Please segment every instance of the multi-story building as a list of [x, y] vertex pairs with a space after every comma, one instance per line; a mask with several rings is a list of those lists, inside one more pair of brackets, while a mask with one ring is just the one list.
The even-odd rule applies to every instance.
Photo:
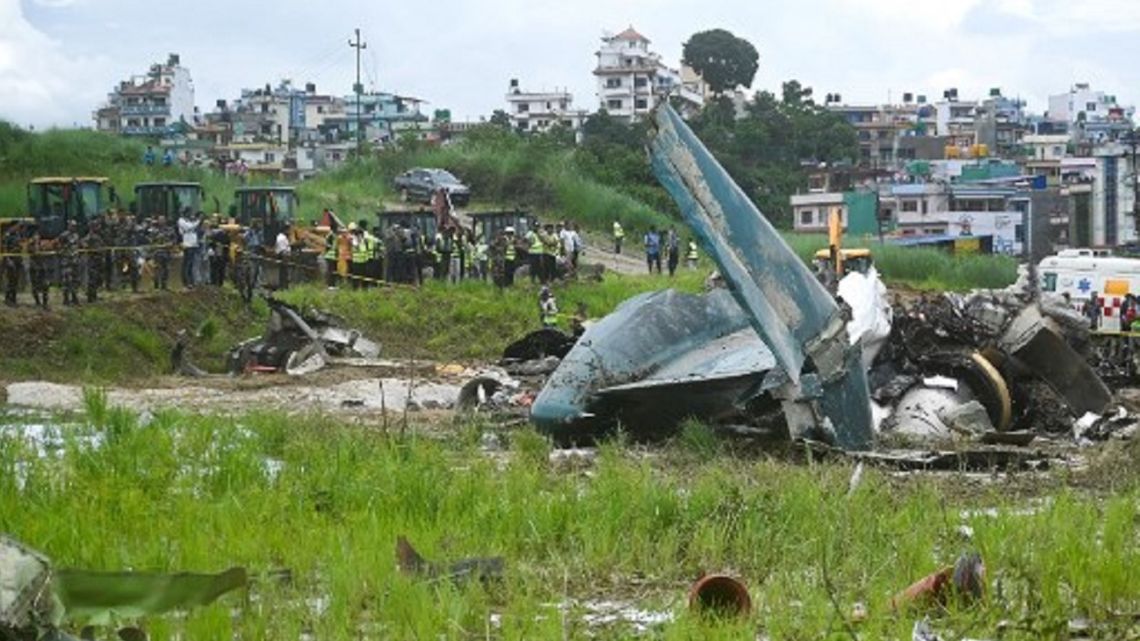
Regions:
[[1092, 216], [1090, 234], [1091, 244], [1095, 246], [1114, 246], [1138, 242], [1134, 214], [1134, 184], [1136, 168], [1129, 147], [1114, 142], [1100, 146], [1094, 153], [1096, 167], [1092, 188]]
[[677, 97], [682, 105], [682, 111], [699, 109], [703, 105], [707, 90], [704, 84], [692, 70], [681, 71], [670, 67], [663, 62], [660, 55], [649, 50], [650, 40], [631, 27], [617, 34], [603, 36], [601, 48], [596, 52], [598, 61], [594, 73], [597, 78], [599, 106], [613, 116], [629, 121], [634, 121], [646, 115], [658, 100], [667, 95]]
[[1073, 124], [1080, 122], [1094, 122], [1110, 119], [1113, 113], [1119, 111], [1121, 115], [1131, 118], [1135, 109], [1120, 107], [1115, 96], [1107, 95], [1102, 91], [1092, 89], [1088, 83], [1076, 83], [1067, 93], [1051, 95], [1049, 99], [1048, 119]]
[[189, 70], [181, 65], [179, 54], [171, 53], [165, 64], [153, 64], [146, 74], [122, 81], [108, 96], [107, 104], [96, 111], [94, 117], [97, 130], [127, 135], [161, 136], [170, 132], [174, 126], [180, 123], [193, 124], [195, 118], [194, 89]]
[[419, 110], [426, 101], [414, 97], [402, 96], [386, 92], [369, 92], [360, 95], [358, 113], [357, 96], [353, 94], [344, 97], [344, 113], [340, 116], [328, 119], [325, 126], [327, 130], [339, 129], [349, 139], [355, 140], [358, 117], [364, 131], [363, 138], [368, 141], [379, 144], [386, 144], [396, 141], [400, 128], [425, 123], [430, 119]]
[[511, 122], [512, 127], [519, 131], [544, 132], [555, 126], [562, 126], [576, 131], [583, 123], [587, 115], [586, 111], [573, 109], [573, 95], [566, 89], [557, 89], [550, 91], [533, 92], [521, 91], [518, 79], [511, 79], [506, 97], [508, 107], [506, 112]]
[[962, 149], [967, 149], [978, 143], [978, 135], [976, 115], [980, 104], [976, 101], [960, 101], [955, 97], [948, 98], [935, 104], [936, 112], [936, 135], [949, 138], [949, 145]]
[[343, 121], [345, 106], [340, 98], [318, 94], [314, 83], [309, 83], [302, 89], [293, 86], [289, 80], [283, 80], [275, 88], [268, 84], [258, 89], [244, 89], [239, 99], [229, 102], [219, 99], [215, 111], [206, 115], [206, 121], [212, 126], [230, 129], [230, 139], [240, 142], [264, 142], [289, 145], [325, 140], [322, 131], [327, 121], [339, 119]]
[[925, 96], [920, 96], [916, 99], [908, 92], [902, 104], [864, 105], [828, 104], [827, 109], [845, 120], [855, 128], [860, 151], [859, 164], [865, 167], [880, 169], [896, 168], [906, 161], [915, 160], [931, 160], [943, 157], [946, 141], [934, 136], [935, 108], [925, 102]]
[[1019, 154], [1023, 137], [1030, 131], [1030, 125], [1024, 110], [1026, 102], [1018, 98], [1011, 98], [1001, 95], [1000, 87], [991, 89], [988, 98], [980, 102], [975, 114], [976, 124], [977, 144], [986, 145], [990, 153], [1002, 157], [1013, 157]]
[[1026, 152], [1025, 167], [1030, 174], [1045, 177], [1050, 186], [1060, 186], [1062, 175], [1062, 162], [1069, 154], [1070, 137], [1066, 134], [1032, 134], [1024, 136], [1022, 145]]

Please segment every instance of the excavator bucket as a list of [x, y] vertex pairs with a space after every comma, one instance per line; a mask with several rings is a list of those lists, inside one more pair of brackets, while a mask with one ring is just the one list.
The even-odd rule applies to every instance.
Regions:
[[672, 108], [664, 103], [655, 111], [649, 147], [655, 174], [679, 205], [685, 220], [717, 264], [734, 298], [747, 315], [750, 323], [787, 376], [787, 383], [773, 393], [781, 400], [792, 436], [822, 438], [848, 449], [866, 449], [872, 445], [873, 427], [866, 374], [861, 361], [861, 344], [849, 344], [845, 318], [837, 303]]

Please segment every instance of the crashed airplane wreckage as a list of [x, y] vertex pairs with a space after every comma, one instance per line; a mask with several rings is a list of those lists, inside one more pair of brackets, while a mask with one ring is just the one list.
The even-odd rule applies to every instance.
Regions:
[[669, 291], [628, 300], [615, 313], [588, 330], [563, 361], [534, 402], [531, 415], [538, 428], [561, 440], [584, 440], [598, 435], [620, 420], [633, 432], [662, 428], [664, 423], [688, 416], [712, 418], [757, 399], [764, 393], [781, 404], [791, 436], [817, 438], [851, 449], [867, 449], [873, 442], [872, 411], [860, 344], [848, 342], [845, 316], [836, 302], [668, 104], [657, 109], [650, 148], [655, 173], [680, 206], [685, 220], [720, 268], [730, 296], [718, 292], [691, 298]]
[[699, 296], [666, 291], [635, 296], [587, 330], [555, 370], [531, 408], [531, 421], [559, 442], [589, 442], [620, 424], [632, 435], [651, 437], [666, 434], [687, 417], [716, 421], [781, 423], [787, 438], [821, 440], [849, 450], [870, 449], [882, 418], [886, 427], [913, 436], [946, 436], [967, 421], [992, 435], [1041, 426], [1042, 407], [1055, 408], [1059, 422], [1106, 410], [1111, 394], [1073, 344], [1081, 343], [1080, 322], [1029, 297], [976, 296], [968, 302], [948, 297], [922, 311], [898, 309], [894, 326], [878, 275], [848, 274], [839, 285], [840, 296], [874, 299], [838, 303], [668, 105], [656, 109], [650, 151], [655, 174], [679, 204], [685, 220], [716, 263], [727, 286]]

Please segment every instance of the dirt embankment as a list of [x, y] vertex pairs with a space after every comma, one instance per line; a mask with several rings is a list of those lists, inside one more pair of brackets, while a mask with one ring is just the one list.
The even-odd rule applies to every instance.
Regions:
[[58, 306], [58, 297], [49, 310], [41, 310], [21, 301], [20, 307], [0, 309], [0, 332], [4, 346], [0, 353], [0, 382], [35, 379], [62, 382], [106, 383], [111, 382], [143, 382], [168, 371], [170, 349], [178, 332], [184, 329], [196, 334], [195, 358], [207, 367], [220, 367], [227, 348], [235, 342], [261, 331], [262, 315], [244, 306], [234, 292], [202, 287], [192, 291], [132, 293], [113, 292], [95, 303], [72, 307]]

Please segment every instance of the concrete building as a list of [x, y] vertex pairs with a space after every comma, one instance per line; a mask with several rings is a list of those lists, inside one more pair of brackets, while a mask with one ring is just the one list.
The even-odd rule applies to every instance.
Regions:
[[529, 92], [521, 90], [518, 79], [511, 79], [506, 97], [507, 107], [506, 112], [514, 129], [525, 132], [544, 132], [556, 126], [562, 126], [572, 130], [579, 129], [587, 116], [586, 111], [574, 109], [572, 93], [564, 89], [556, 89], [552, 91]]
[[1023, 138], [1031, 130], [1029, 120], [1024, 110], [1026, 103], [1018, 98], [1010, 98], [1002, 95], [1000, 88], [992, 88], [988, 98], [982, 101], [975, 112], [977, 143], [987, 147], [990, 154], [1006, 158], [1016, 157], [1020, 152]]
[[165, 64], [153, 64], [146, 74], [122, 81], [108, 96], [107, 104], [97, 110], [94, 115], [97, 130], [126, 135], [149, 136], [161, 136], [171, 132], [175, 126], [180, 124], [193, 125], [195, 120], [194, 89], [189, 70], [181, 65], [179, 54], [171, 53]]
[[629, 121], [637, 120], [646, 115], [658, 100], [667, 95], [677, 97], [682, 105], [682, 111], [699, 109], [703, 105], [707, 90], [690, 69], [685, 74], [666, 65], [658, 54], [649, 50], [650, 40], [631, 27], [617, 34], [603, 36], [601, 46], [596, 53], [597, 63], [594, 73], [597, 78], [599, 107], [613, 116]]
[[841, 225], [845, 230], [848, 222], [848, 211], [844, 201], [844, 192], [822, 192], [820, 193], [797, 194], [790, 197], [794, 228], [796, 232], [823, 233], [828, 232], [830, 216], [834, 212], [839, 212]]
[[1073, 124], [1080, 122], [1096, 122], [1110, 119], [1115, 114], [1131, 119], [1135, 109], [1131, 107], [1125, 108], [1118, 104], [1115, 96], [1105, 94], [1105, 92], [1091, 89], [1089, 83], [1077, 83], [1066, 93], [1051, 95], [1049, 99], [1048, 119]]
[[[429, 117], [421, 112], [421, 107], [426, 101], [415, 97], [398, 95], [390, 92], [374, 92], [360, 95], [360, 120], [364, 130], [364, 139], [372, 143], [384, 145], [395, 142], [398, 138], [398, 130], [413, 124], [417, 125], [428, 122]], [[357, 96], [353, 94], [344, 97], [344, 110], [343, 117], [329, 118], [326, 122], [326, 130], [336, 129], [345, 132], [347, 139], [355, 140], [357, 116]]]
[[980, 104], [976, 101], [959, 101], [955, 96], [936, 103], [935, 135], [950, 139], [950, 146], [962, 149], [967, 149], [979, 143], [976, 117]]
[[1039, 134], [1031, 134], [1023, 137], [1023, 146], [1028, 155], [1024, 162], [1027, 172], [1033, 175], [1045, 177], [1049, 186], [1060, 187], [1062, 180], [1062, 161], [1069, 155], [1070, 137], [1064, 134], [1043, 135]]
[[1110, 247], [1137, 242], [1138, 238], [1134, 218], [1134, 179], [1136, 170], [1129, 149], [1118, 143], [1108, 143], [1095, 150], [1096, 168], [1092, 185], [1090, 238], [1092, 246], [1106, 246]]

